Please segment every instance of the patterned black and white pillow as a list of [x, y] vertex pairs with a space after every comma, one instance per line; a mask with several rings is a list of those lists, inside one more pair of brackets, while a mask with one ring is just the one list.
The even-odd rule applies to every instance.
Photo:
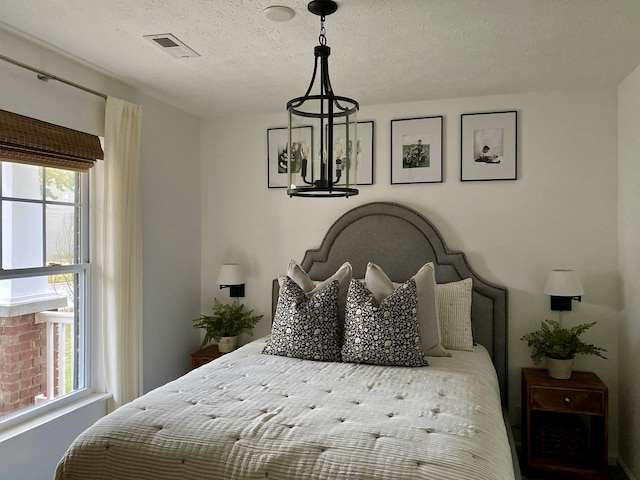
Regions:
[[365, 285], [358, 281], [352, 280], [348, 290], [342, 352], [342, 362], [364, 363], [378, 365], [417, 367], [429, 365], [422, 350], [418, 319], [418, 306], [416, 281], [411, 279], [397, 289], [378, 304], [375, 298]]
[[278, 355], [309, 360], [337, 362], [341, 361], [338, 307], [339, 283], [337, 279], [333, 281], [311, 296], [307, 295], [290, 277], [286, 277], [281, 287], [272, 327], [271, 337], [263, 350], [264, 354]]

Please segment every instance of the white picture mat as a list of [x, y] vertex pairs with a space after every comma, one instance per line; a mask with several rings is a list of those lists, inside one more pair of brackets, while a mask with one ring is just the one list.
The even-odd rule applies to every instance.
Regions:
[[[517, 112], [513, 111], [482, 114], [462, 114], [461, 119], [461, 181], [488, 180], [517, 180]], [[489, 143], [498, 136], [497, 131], [502, 131], [502, 137], [501, 152], [498, 148], [497, 152], [500, 163], [486, 163], [476, 161], [476, 138], [484, 138]], [[487, 132], [479, 132], [483, 130]]]
[[[414, 183], [431, 183], [443, 181], [443, 151], [442, 138], [443, 116], [395, 120], [391, 121], [391, 184]], [[421, 139], [423, 144], [429, 145], [429, 167], [409, 168], [403, 168], [403, 141], [406, 137], [414, 140]]]

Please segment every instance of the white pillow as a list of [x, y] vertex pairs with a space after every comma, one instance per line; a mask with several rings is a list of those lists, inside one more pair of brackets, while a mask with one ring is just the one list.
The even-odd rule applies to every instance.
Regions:
[[441, 332], [442, 344], [445, 348], [456, 350], [473, 351], [473, 339], [471, 321], [472, 287], [472, 279], [468, 278], [457, 282], [436, 285], [436, 295]]
[[[435, 289], [436, 284], [435, 277], [435, 271], [433, 263], [427, 263], [411, 278], [416, 282], [418, 302], [418, 318], [422, 348], [427, 356], [451, 356], [442, 345]], [[370, 262], [367, 267], [365, 278], [365, 284], [374, 296], [379, 304], [399, 287], [391, 281], [384, 271], [377, 265]]]
[[295, 260], [290, 260], [287, 271], [287, 276], [291, 278], [305, 293], [305, 294], [309, 294], [316, 287], [318, 282], [312, 281], [306, 272], [302, 268]]
[[[338, 280], [339, 284], [339, 317], [342, 322], [344, 319], [347, 293], [352, 276], [352, 267], [349, 262], [345, 262], [332, 276], [325, 280], [321, 281], [313, 281], [300, 265], [295, 260], [291, 260], [288, 267], [287, 274], [305, 293], [309, 298], [323, 289], [334, 280]], [[280, 287], [282, 287], [284, 277], [278, 277]]]

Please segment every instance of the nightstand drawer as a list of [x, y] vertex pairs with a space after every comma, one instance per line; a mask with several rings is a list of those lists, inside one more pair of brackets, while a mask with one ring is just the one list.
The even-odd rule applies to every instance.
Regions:
[[531, 408], [534, 410], [543, 410], [576, 413], [590, 415], [605, 415], [605, 392], [557, 388], [531, 386]]

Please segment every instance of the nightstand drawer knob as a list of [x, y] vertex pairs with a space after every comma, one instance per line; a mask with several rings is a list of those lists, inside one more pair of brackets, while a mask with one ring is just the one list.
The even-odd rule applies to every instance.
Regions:
[[568, 404], [570, 403], [570, 399], [567, 397], [565, 397], [564, 400], [565, 403]]

